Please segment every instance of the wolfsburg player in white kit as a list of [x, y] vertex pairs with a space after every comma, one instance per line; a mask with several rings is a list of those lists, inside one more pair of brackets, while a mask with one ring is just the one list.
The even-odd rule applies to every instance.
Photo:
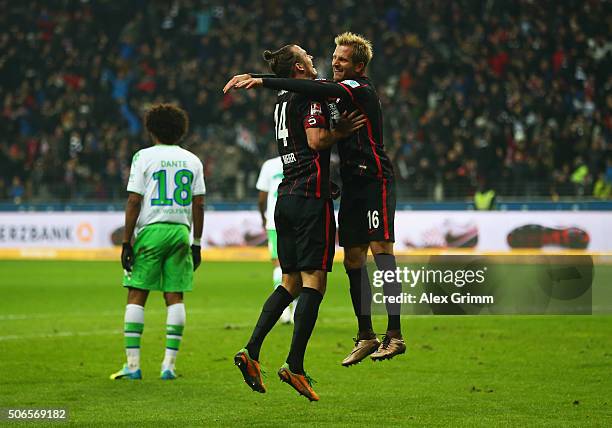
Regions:
[[[267, 233], [268, 239], [268, 247], [274, 268], [273, 273], [273, 284], [274, 288], [278, 287], [282, 282], [282, 271], [278, 261], [277, 248], [277, 237], [274, 219], [275, 208], [278, 195], [277, 190], [283, 178], [283, 165], [280, 156], [266, 160], [262, 166], [260, 172], [256, 185], [256, 189], [260, 191], [259, 196], [258, 205], [262, 218], [263, 226]], [[284, 310], [280, 318], [281, 322], [286, 324], [293, 323], [293, 314], [295, 310], [296, 302], [295, 300]]]
[[[129, 290], [125, 315], [124, 333], [127, 362], [120, 371], [111, 375], [110, 379], [141, 379], [140, 360], [140, 343], [144, 325], [144, 308], [149, 292], [154, 290], [163, 292], [167, 308], [166, 348], [161, 370], [161, 378], [165, 380], [176, 379], [175, 362], [184, 329], [186, 315], [183, 300], [183, 292], [192, 290], [193, 272], [201, 263], [200, 244], [203, 226], [205, 185], [202, 164], [198, 157], [177, 145], [187, 133], [188, 119], [184, 110], [169, 104], [160, 104], [152, 107], [145, 115], [145, 126], [153, 141], [153, 146], [139, 151], [133, 157], [127, 189], [129, 193], [125, 216], [125, 228], [121, 260], [124, 271], [123, 285]], [[190, 231], [193, 225], [194, 242], [190, 249]], [[133, 232], [136, 237], [133, 249], [131, 243]]]

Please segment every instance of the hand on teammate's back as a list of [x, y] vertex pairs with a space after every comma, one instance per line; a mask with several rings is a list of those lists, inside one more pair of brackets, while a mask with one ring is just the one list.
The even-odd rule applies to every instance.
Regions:
[[358, 113], [360, 112], [356, 110], [348, 114], [347, 112], [343, 112], [335, 126], [334, 130], [340, 138], [346, 138], [351, 134], [365, 125], [367, 121], [365, 115]]
[[131, 272], [134, 260], [134, 254], [132, 245], [128, 242], [124, 242], [122, 246], [121, 260], [122, 266], [127, 272]]
[[197, 245], [192, 245], [191, 247], [193, 263], [193, 267], [194, 271], [200, 266], [201, 262], [201, 246]]

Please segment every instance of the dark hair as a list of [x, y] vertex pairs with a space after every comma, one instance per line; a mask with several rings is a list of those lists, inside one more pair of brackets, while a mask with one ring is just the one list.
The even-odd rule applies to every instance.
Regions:
[[182, 109], [171, 104], [155, 104], [146, 112], [144, 121], [147, 131], [163, 144], [178, 144], [182, 138], [186, 135], [189, 124], [189, 120], [186, 112]]
[[281, 48], [273, 52], [269, 50], [264, 51], [263, 57], [268, 63], [270, 68], [278, 77], [289, 78], [292, 74], [294, 65], [299, 61], [299, 57], [293, 48], [296, 45], [286, 45]]

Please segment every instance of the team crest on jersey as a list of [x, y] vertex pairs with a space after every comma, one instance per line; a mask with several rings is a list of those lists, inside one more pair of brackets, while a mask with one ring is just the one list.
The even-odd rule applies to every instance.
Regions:
[[356, 88], [360, 86], [360, 85], [357, 81], [353, 80], [345, 80], [341, 82], [341, 83], [345, 84], [353, 88]]
[[311, 102], [310, 115], [320, 115], [322, 114], [322, 110], [321, 105], [319, 102]]

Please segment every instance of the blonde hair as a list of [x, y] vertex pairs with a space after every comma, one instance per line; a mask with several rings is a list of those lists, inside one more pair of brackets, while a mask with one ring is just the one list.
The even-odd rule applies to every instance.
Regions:
[[345, 32], [335, 37], [334, 39], [336, 46], [349, 46], [353, 48], [352, 57], [353, 63], [357, 63], [364, 62], [364, 68], [366, 68], [373, 55], [372, 43], [367, 39], [361, 35], [350, 32]]

